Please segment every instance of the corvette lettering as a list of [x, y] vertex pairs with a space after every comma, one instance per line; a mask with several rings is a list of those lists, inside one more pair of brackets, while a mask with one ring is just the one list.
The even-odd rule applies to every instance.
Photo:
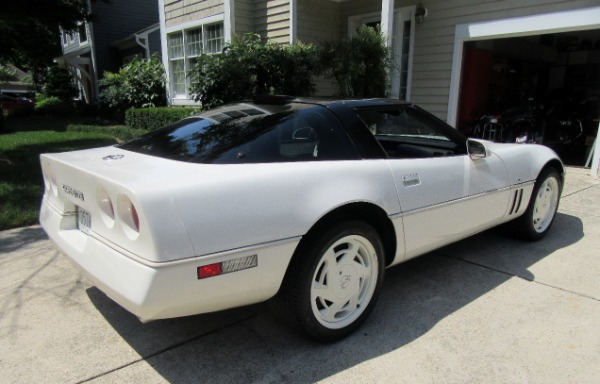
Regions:
[[63, 184], [62, 188], [65, 193], [73, 196], [81, 200], [82, 201], [84, 201], [84, 194], [80, 191], [79, 191], [72, 187], [67, 185]]

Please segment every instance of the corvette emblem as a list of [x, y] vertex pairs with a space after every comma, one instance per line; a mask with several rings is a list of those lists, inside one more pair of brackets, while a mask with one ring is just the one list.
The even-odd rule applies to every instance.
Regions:
[[350, 275], [344, 275], [341, 279], [341, 283], [340, 285], [341, 289], [346, 289], [350, 283], [351, 277]]
[[116, 154], [114, 155], [109, 155], [102, 158], [103, 160], [108, 161], [118, 160], [123, 158], [125, 156], [121, 154]]

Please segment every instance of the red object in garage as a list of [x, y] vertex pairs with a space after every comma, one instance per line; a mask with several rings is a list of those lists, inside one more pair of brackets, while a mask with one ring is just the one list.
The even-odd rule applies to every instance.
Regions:
[[492, 52], [488, 50], [474, 48], [470, 48], [465, 51], [465, 56], [463, 62], [463, 70], [461, 86], [457, 129], [465, 132], [466, 124], [477, 119], [486, 113], [486, 105], [488, 96], [492, 65]]

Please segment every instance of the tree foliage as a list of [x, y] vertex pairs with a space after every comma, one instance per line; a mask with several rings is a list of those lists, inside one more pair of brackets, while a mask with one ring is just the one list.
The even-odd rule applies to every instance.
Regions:
[[341, 97], [383, 97], [387, 95], [389, 80], [388, 74], [393, 65], [390, 55], [390, 49], [386, 47], [384, 37], [380, 31], [367, 26], [361, 26], [350, 39], [322, 43], [319, 56], [322, 64], [325, 69], [325, 75], [338, 83]]
[[73, 81], [73, 78], [70, 72], [66, 69], [57, 65], [53, 65], [49, 70], [46, 80], [46, 84], [44, 92], [45, 96], [50, 97], [55, 97], [64, 102], [71, 102], [79, 94], [78, 90]]
[[17, 80], [17, 75], [15, 71], [13, 69], [8, 66], [0, 64], [0, 82], [15, 81]]
[[22, 68], [32, 71], [35, 79], [39, 80], [45, 74], [45, 70], [52, 62], [54, 58], [60, 55], [60, 28], [69, 31], [77, 29], [77, 23], [88, 19], [87, 0], [20, 0], [16, 1], [4, 1], [0, 13], [0, 63], [12, 63]]
[[195, 95], [194, 99], [201, 102], [203, 106], [208, 108], [232, 101], [251, 98], [255, 94], [287, 94], [301, 96], [307, 96], [313, 94], [315, 89], [311, 78], [319, 72], [319, 67], [317, 51], [313, 45], [297, 44], [286, 46], [270, 42], [262, 42], [260, 36], [255, 34], [248, 34], [242, 37], [236, 37], [231, 43], [226, 46], [221, 54], [211, 55], [204, 54], [198, 57], [195, 65], [190, 75], [192, 79], [191, 92]]
[[99, 81], [101, 89], [100, 94], [100, 102], [102, 106], [107, 108], [116, 113], [119, 118], [123, 118], [126, 110], [132, 108], [144, 108], [162, 106], [166, 105], [165, 90], [166, 81], [164, 67], [159, 57], [155, 55], [149, 60], [135, 58], [130, 62], [121, 68], [118, 73], [114, 73], [106, 72], [103, 79]]

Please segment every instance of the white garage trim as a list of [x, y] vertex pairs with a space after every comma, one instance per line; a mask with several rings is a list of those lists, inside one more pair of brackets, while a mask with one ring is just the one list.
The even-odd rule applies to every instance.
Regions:
[[600, 7], [593, 7], [584, 9], [529, 16], [484, 22], [461, 24], [456, 26], [448, 109], [447, 122], [453, 126], [456, 124], [461, 78], [464, 43], [468, 41], [482, 40], [542, 34], [594, 29], [600, 29]]

